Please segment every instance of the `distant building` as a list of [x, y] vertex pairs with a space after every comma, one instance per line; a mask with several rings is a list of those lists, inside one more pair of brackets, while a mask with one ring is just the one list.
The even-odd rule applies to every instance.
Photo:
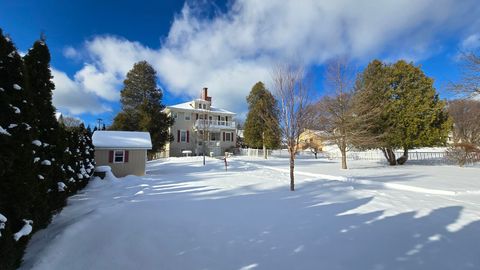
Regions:
[[140, 176], [145, 174], [147, 155], [147, 150], [152, 149], [150, 134], [147, 132], [121, 131], [95, 131], [92, 138], [95, 149], [95, 159], [97, 167], [105, 165], [110, 166], [114, 175], [118, 177], [122, 177], [128, 175], [136, 175]]
[[235, 113], [212, 106], [212, 97], [208, 96], [208, 88], [203, 88], [199, 99], [195, 99], [191, 101], [166, 107], [165, 112], [176, 120], [174, 124], [169, 130], [174, 139], [172, 142], [167, 143], [163, 155], [167, 157], [176, 157], [186, 155], [186, 153], [190, 153], [194, 155], [210, 155], [218, 156], [230, 151], [235, 147], [236, 141], [236, 134]]
[[304, 149], [313, 148], [318, 151], [322, 151], [324, 146], [324, 141], [325, 133], [322, 131], [316, 130], [306, 129], [300, 134], [299, 139], [299, 147], [300, 149]]

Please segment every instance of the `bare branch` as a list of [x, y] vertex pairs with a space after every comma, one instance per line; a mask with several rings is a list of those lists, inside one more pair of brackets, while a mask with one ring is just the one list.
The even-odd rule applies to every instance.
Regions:
[[294, 159], [299, 147], [299, 138], [302, 131], [308, 127], [309, 120], [311, 122], [309, 107], [311, 103], [310, 98], [310, 89], [305, 80], [305, 71], [303, 67], [295, 67], [287, 65], [277, 65], [272, 71], [273, 90], [278, 99], [280, 110], [279, 118], [281, 131], [284, 139], [285, 139], [290, 156], [290, 175], [291, 183], [290, 188], [294, 191]]

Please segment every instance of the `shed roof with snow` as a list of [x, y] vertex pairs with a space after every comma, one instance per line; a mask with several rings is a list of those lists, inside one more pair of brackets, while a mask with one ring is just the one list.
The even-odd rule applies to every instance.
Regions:
[[92, 138], [93, 140], [93, 145], [98, 149], [112, 149], [116, 148], [127, 149], [145, 149], [147, 150], [152, 149], [152, 144], [150, 134], [149, 132], [127, 131], [95, 131]]

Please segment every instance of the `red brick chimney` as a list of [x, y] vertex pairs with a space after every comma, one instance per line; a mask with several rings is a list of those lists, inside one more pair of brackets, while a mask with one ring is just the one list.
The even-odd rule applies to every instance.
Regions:
[[208, 88], [206, 87], [205, 86], [202, 90], [200, 98], [206, 101], [210, 101], [211, 103], [212, 98], [208, 96]]

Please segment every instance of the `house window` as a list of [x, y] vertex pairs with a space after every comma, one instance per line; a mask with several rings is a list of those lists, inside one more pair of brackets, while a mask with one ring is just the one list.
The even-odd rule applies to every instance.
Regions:
[[212, 132], [211, 134], [210, 132], [210, 141], [220, 141], [220, 133], [216, 133]]
[[191, 116], [188, 112], [186, 115], [185, 113], [185, 120], [189, 121], [190, 119], [191, 121]]
[[115, 150], [114, 153], [114, 163], [124, 163], [125, 157], [125, 151], [123, 150]]
[[176, 112], [173, 112], [172, 115], [174, 119], [177, 119], [178, 115]]
[[208, 109], [207, 108], [206, 104], [202, 104], [202, 108], [204, 109]]
[[231, 141], [231, 133], [227, 132], [229, 133], [225, 133], [225, 141]]
[[180, 142], [187, 142], [187, 132], [185, 131], [180, 131]]

